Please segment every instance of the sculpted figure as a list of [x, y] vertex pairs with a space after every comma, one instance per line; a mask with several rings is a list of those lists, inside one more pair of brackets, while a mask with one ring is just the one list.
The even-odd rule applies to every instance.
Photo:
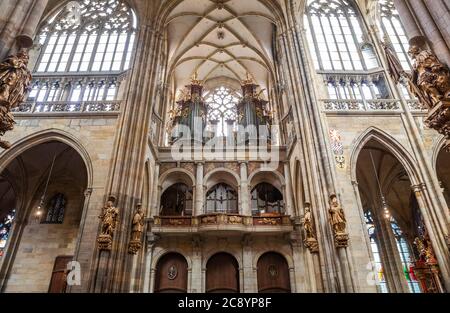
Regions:
[[142, 209], [142, 205], [138, 203], [136, 210], [136, 212], [133, 218], [132, 225], [132, 233], [131, 240], [134, 241], [141, 241], [141, 234], [143, 233], [144, 229], [144, 221], [145, 217], [144, 213]]
[[447, 66], [439, 61], [432, 51], [423, 49], [413, 43], [409, 51], [409, 55], [414, 61], [412, 74], [410, 78], [410, 88], [412, 93], [415, 94], [424, 105], [431, 109], [439, 102], [449, 97], [450, 93], [450, 72]]
[[107, 202], [104, 208], [102, 213], [99, 217], [101, 220], [102, 225], [101, 228], [101, 235], [105, 236], [109, 236], [112, 237], [118, 221], [118, 217], [119, 211], [114, 205], [115, 201], [116, 201], [115, 197], [110, 197]]
[[303, 224], [304, 232], [305, 230], [306, 239], [315, 238], [315, 236], [313, 226], [312, 215], [311, 210], [309, 204], [306, 204], [304, 217]]
[[[17, 107], [23, 102], [32, 78], [29, 69], [27, 68], [29, 59], [28, 53], [24, 48], [16, 55], [7, 57], [0, 65], [0, 136], [13, 129], [15, 123], [11, 111]], [[0, 140], [0, 147], [6, 149], [10, 148], [11, 144], [8, 142]]]
[[339, 203], [338, 199], [336, 195], [331, 195], [330, 198], [330, 206], [329, 210], [330, 220], [332, 226], [335, 233], [336, 234], [346, 233], [346, 224], [347, 222], [342, 208]]

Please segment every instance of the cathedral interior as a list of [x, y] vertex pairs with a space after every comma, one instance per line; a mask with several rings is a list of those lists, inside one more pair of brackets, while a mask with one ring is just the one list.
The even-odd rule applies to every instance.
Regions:
[[442, 293], [450, 291], [450, 105], [450, 1], [443, 0], [1, 0], [0, 7], [0, 292], [11, 293]]

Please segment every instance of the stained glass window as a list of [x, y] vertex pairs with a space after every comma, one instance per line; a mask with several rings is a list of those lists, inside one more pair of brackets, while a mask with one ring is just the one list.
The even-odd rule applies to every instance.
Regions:
[[231, 130], [232, 132], [237, 122], [237, 104], [238, 104], [240, 95], [228, 88], [222, 86], [206, 94], [205, 101], [208, 108], [208, 121], [210, 124], [210, 129], [215, 128], [217, 136], [227, 136]]
[[415, 277], [414, 273], [412, 270], [414, 262], [413, 256], [411, 252], [410, 248], [401, 229], [397, 223], [393, 218], [391, 224], [392, 229], [396, 240], [397, 248], [402, 263], [403, 271], [409, 287], [411, 293], [421, 293], [421, 289], [419, 283]]
[[45, 218], [42, 222], [43, 223], [54, 224], [61, 224], [63, 223], [66, 205], [66, 198], [63, 194], [59, 193], [58, 192], [49, 202], [47, 208], [47, 212]]
[[39, 73], [90, 72], [119, 72], [129, 68], [136, 34], [136, 18], [132, 10], [124, 1], [116, 0], [81, 0], [72, 1], [48, 20], [38, 33], [41, 46], [41, 51], [35, 71]]
[[17, 210], [13, 209], [0, 221], [0, 257], [3, 256], [10, 234], [14, 219], [15, 219], [16, 211]]
[[382, 263], [378, 245], [377, 240], [377, 236], [374, 222], [370, 210], [364, 214], [365, 216], [366, 224], [369, 236], [372, 253], [374, 260], [374, 266], [373, 270], [375, 271], [377, 285], [381, 293], [389, 293], [385, 277], [383, 264]]
[[238, 197], [236, 192], [233, 188], [226, 184], [221, 183], [215, 186], [207, 193], [206, 202], [207, 202], [206, 209], [206, 213], [238, 213]]
[[396, 9], [392, 0], [379, 0], [381, 11], [381, 26], [383, 34], [388, 36], [391, 43], [402, 65], [405, 70], [411, 70], [412, 66], [411, 60], [408, 54], [409, 45], [405, 30], [401, 22], [400, 17]]
[[352, 1], [344, 0], [309, 0], [306, 13], [305, 21], [305, 25], [313, 59], [316, 69], [328, 71], [359, 71], [377, 68], [379, 64], [372, 45], [365, 41], [366, 34], [362, 25], [358, 11], [353, 5]]

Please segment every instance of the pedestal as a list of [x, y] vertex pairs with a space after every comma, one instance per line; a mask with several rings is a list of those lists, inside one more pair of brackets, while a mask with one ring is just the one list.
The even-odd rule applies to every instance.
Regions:
[[444, 148], [448, 152], [450, 152], [450, 99], [445, 99], [436, 104], [429, 112], [425, 124], [428, 127], [437, 131], [444, 136], [446, 140]]

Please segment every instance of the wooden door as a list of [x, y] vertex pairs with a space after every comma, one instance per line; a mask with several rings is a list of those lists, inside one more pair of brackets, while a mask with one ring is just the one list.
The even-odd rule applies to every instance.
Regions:
[[235, 258], [229, 254], [225, 253], [219, 253], [210, 258], [207, 264], [206, 271], [206, 293], [238, 293], [240, 288], [239, 287], [239, 267], [237, 262]]
[[290, 293], [291, 291], [289, 269], [288, 265], [284, 257], [277, 253], [265, 253], [258, 261], [257, 267], [258, 289], [259, 293]]
[[48, 293], [65, 293], [67, 286], [67, 264], [73, 260], [73, 256], [60, 256], [56, 258], [53, 270]]
[[161, 258], [158, 262], [156, 270], [155, 281], [155, 293], [187, 293], [188, 273], [188, 265], [186, 259], [182, 255], [175, 253], [169, 253]]

